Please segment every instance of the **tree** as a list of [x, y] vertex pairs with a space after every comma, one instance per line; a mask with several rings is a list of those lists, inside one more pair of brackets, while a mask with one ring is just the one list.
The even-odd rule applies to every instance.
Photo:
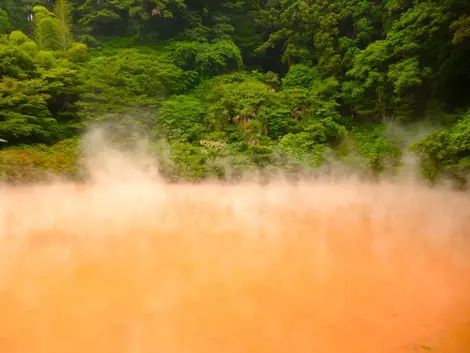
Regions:
[[46, 7], [40, 6], [35, 6], [33, 9], [33, 37], [36, 42], [38, 46], [39, 50], [49, 50], [57, 48], [57, 41], [56, 41], [58, 30], [57, 32], [58, 26], [54, 14], [49, 11]]
[[331, 158], [354, 163], [357, 168], [374, 177], [387, 171], [387, 166], [398, 167], [402, 145], [387, 136], [388, 121], [400, 119], [401, 123], [420, 122], [443, 128], [414, 145], [413, 150], [423, 159], [422, 168], [426, 177], [433, 180], [445, 175], [463, 181], [467, 172], [467, 117], [470, 99], [470, 4], [467, 0], [382, 0], [221, 0], [4, 0], [0, 12], [0, 128], [3, 148], [25, 144], [52, 143], [74, 136], [90, 121], [105, 119], [120, 132], [135, 128], [147, 129], [161, 137], [175, 153], [167, 162], [171, 176], [195, 179], [226, 175], [222, 165], [230, 164], [237, 171], [246, 168], [315, 168]]

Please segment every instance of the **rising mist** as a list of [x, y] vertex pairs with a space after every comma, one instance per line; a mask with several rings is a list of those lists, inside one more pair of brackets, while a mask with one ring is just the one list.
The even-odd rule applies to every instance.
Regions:
[[467, 193], [430, 189], [413, 184], [384, 182], [371, 185], [355, 181], [302, 183], [273, 182], [263, 186], [249, 182], [232, 185], [214, 183], [169, 185], [151, 171], [149, 159], [124, 155], [104, 145], [89, 145], [87, 164], [91, 178], [89, 184], [80, 186], [64, 182], [24, 187], [5, 187], [0, 190], [0, 349], [9, 353], [130, 353], [139, 352], [310, 353], [425, 352], [470, 352], [470, 200]]

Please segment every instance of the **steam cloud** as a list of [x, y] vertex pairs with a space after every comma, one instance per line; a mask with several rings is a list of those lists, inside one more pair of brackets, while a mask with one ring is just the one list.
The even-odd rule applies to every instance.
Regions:
[[336, 182], [319, 181], [290, 184], [279, 180], [264, 186], [249, 182], [231, 185], [217, 183], [168, 185], [152, 170], [157, 170], [153, 161], [140, 153], [124, 154], [109, 147], [97, 131], [84, 140], [90, 183], [83, 186], [63, 182], [25, 187], [3, 187], [0, 192], [0, 348], [2, 352], [14, 353], [195, 352], [255, 353], [316, 352], [320, 353], [415, 352], [470, 352], [470, 199], [467, 194], [442, 189], [431, 190], [412, 183], [384, 182], [372, 185], [351, 180]]

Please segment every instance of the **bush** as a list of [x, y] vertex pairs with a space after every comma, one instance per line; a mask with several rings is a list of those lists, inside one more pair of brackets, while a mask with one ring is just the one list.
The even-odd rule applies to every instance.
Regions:
[[79, 176], [78, 160], [79, 156], [78, 151], [78, 139], [69, 139], [60, 142], [50, 147], [43, 145], [37, 145], [29, 147], [10, 149], [0, 151], [0, 180], [13, 184], [42, 181], [52, 175], [75, 179]]
[[455, 181], [459, 187], [463, 188], [467, 186], [468, 180], [470, 173], [470, 111], [460, 117], [457, 123], [450, 128], [434, 132], [422, 140], [412, 145], [410, 149], [418, 154], [421, 158], [421, 164], [423, 176], [432, 183], [435, 183], [440, 177], [444, 176], [449, 177]]

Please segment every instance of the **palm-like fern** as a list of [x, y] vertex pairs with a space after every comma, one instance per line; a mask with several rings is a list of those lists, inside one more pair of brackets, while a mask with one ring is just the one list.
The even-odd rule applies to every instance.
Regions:
[[57, 0], [51, 13], [46, 7], [40, 6], [35, 6], [33, 9], [34, 16], [33, 25], [33, 36], [40, 50], [44, 50], [57, 49], [66, 51], [71, 47], [72, 41], [71, 24], [72, 22], [70, 10], [67, 0]]
[[72, 20], [69, 5], [67, 0], [57, 0], [54, 6], [53, 12], [57, 25], [56, 36], [58, 43], [60, 49], [65, 51], [69, 49], [72, 43], [72, 37], [71, 26]]

